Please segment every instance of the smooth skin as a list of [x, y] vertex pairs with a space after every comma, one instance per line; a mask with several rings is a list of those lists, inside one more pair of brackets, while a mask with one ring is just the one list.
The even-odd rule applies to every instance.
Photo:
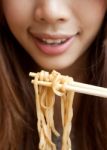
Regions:
[[[32, 57], [36, 63], [37, 63], [41, 66], [46, 69], [51, 69], [66, 70], [70, 71], [69, 68], [75, 64], [75, 66], [81, 67], [81, 65], [85, 64], [83, 56], [89, 46], [95, 38], [102, 24], [103, 19], [106, 11], [106, 4], [105, 0], [20, 0], [22, 1], [16, 0], [3, 0], [3, 4], [4, 14], [8, 23], [9, 26], [12, 32], [16, 38], [25, 49]], [[36, 46], [33, 35], [37, 36], [37, 34], [60, 35], [67, 35], [74, 36], [72, 41], [70, 45], [66, 51], [58, 55], [49, 55], [45, 53], [44, 53]]]

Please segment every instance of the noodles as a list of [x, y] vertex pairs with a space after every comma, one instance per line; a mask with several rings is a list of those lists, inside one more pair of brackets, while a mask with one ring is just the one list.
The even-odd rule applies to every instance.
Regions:
[[[66, 91], [64, 87], [65, 84], [69, 82], [72, 82], [73, 80], [72, 78], [67, 76], [63, 76], [59, 73], [55, 71], [53, 71], [50, 75], [48, 72], [42, 71], [41, 72], [36, 74], [34, 80], [34, 88], [35, 92], [36, 108], [38, 121], [37, 124], [40, 141], [39, 145], [39, 149], [42, 150], [56, 150], [56, 146], [54, 142], [52, 140], [52, 135], [53, 133], [56, 137], [60, 136], [60, 135], [55, 128], [54, 119], [54, 109], [55, 99], [55, 95], [57, 95], [61, 97], [61, 109], [62, 125], [63, 129], [62, 142], [62, 150], [71, 150], [71, 142], [70, 137], [71, 127], [71, 123], [73, 115], [72, 102], [73, 104], [74, 92], [72, 91]], [[38, 85], [38, 81], [48, 81], [52, 83], [52, 87], [49, 87]], [[58, 84], [62, 84], [63, 85], [61, 89], [58, 85]]]

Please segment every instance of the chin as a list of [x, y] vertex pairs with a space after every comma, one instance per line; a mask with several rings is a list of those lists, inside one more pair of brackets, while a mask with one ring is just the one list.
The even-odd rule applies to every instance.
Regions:
[[46, 63], [48, 64], [39, 64], [39, 66], [43, 68], [45, 70], [51, 71], [52, 70], [56, 70], [60, 72], [62, 70], [64, 70], [70, 67], [70, 65], [60, 64], [50, 64]]

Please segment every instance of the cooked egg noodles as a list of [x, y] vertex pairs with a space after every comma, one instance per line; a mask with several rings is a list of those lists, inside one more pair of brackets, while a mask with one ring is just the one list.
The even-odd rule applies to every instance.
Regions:
[[[38, 119], [37, 124], [38, 131], [40, 140], [39, 145], [39, 149], [42, 150], [56, 150], [56, 146], [54, 142], [52, 141], [52, 137], [53, 133], [56, 137], [61, 136], [55, 128], [54, 117], [54, 116], [55, 94], [61, 98], [61, 115], [63, 132], [62, 139], [62, 150], [71, 150], [71, 139], [70, 141], [71, 124], [73, 115], [72, 102], [73, 104], [74, 93], [73, 91], [69, 91], [65, 90], [65, 84], [66, 84], [73, 81], [73, 79], [72, 78], [67, 76], [63, 76], [59, 73], [55, 71], [51, 71], [53, 72], [50, 74], [48, 72], [42, 71], [40, 72], [35, 74], [34, 81], [35, 99], [36, 103], [37, 119]], [[50, 87], [43, 86], [38, 84], [38, 81], [47, 81], [52, 83], [52, 86]], [[62, 84], [61, 88], [57, 85]]]

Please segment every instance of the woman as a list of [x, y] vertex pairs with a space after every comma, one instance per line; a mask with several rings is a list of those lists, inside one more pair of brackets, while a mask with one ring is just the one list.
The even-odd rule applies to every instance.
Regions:
[[[77, 0], [73, 1], [59, 0], [21, 0], [23, 1], [15, 0], [1, 0], [0, 19], [0, 92], [0, 149], [5, 150], [30, 150], [38, 149], [38, 134], [36, 126], [36, 117], [34, 97], [34, 93], [28, 74], [31, 71], [39, 71], [42, 69], [50, 70], [55, 69], [64, 74], [73, 76], [74, 80], [100, 86], [107, 86], [106, 60], [107, 42], [107, 11], [106, 0], [85, 0], [81, 1]], [[107, 127], [106, 110], [107, 104], [106, 100], [93, 96], [78, 94], [76, 93], [73, 107], [74, 111], [73, 126], [71, 136], [72, 140], [73, 150], [107, 150]], [[55, 117], [56, 125], [59, 130], [60, 126], [57, 122], [58, 117]], [[56, 112], [58, 109], [59, 104], [56, 104]]]

